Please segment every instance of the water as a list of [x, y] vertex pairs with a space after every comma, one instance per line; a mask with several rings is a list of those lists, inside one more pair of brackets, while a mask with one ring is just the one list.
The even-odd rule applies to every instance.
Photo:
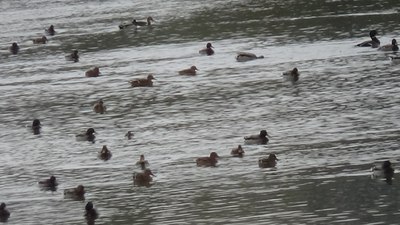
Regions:
[[[1, 12], [0, 91], [1, 192], [0, 201], [6, 202], [11, 213], [8, 224], [84, 224], [83, 211], [86, 201], [92, 201], [100, 214], [97, 224], [397, 224], [399, 219], [399, 185], [396, 174], [392, 185], [370, 178], [369, 169], [374, 162], [389, 160], [397, 167], [400, 154], [398, 141], [400, 137], [399, 93], [400, 89], [399, 66], [391, 63], [387, 53], [368, 48], [354, 48], [355, 44], [367, 40], [369, 29], [378, 29], [380, 42], [386, 44], [399, 36], [398, 26], [400, 3], [394, 0], [388, 1], [204, 1], [68, 1], [0, 1]], [[268, 146], [244, 145], [245, 158], [230, 158], [230, 150], [243, 142], [243, 136], [257, 133], [266, 128], [272, 137]], [[143, 153], [156, 176], [150, 188], [133, 186], [132, 173], [140, 171], [134, 164]], [[118, 24], [133, 17], [143, 20], [150, 15], [156, 20], [153, 27], [118, 31]], [[195, 158], [207, 155], [214, 150], [221, 156], [218, 168], [197, 168]], [[63, 198], [63, 190], [83, 183], [87, 192], [85, 202]], [[152, 72], [156, 78], [153, 88], [130, 88], [128, 81]], [[53, 174], [60, 182], [57, 192], [42, 192], [36, 182]], [[277, 169], [259, 169], [257, 159], [272, 152], [279, 158]], [[45, 45], [32, 45], [31, 39], [41, 36], [51, 23], [58, 33]], [[92, 126], [97, 132], [96, 143], [76, 142], [74, 135], [83, 131]], [[266, 58], [238, 64], [234, 58], [237, 51], [249, 51]], [[300, 70], [300, 81], [294, 85], [282, 79], [281, 73], [295, 66]], [[38, 117], [43, 123], [42, 135], [32, 135], [26, 126]], [[109, 110], [105, 115], [95, 114], [90, 107], [101, 97]], [[114, 156], [105, 163], [95, 157], [103, 145], [107, 145]], [[196, 65], [200, 70], [195, 77], [178, 76], [177, 71]], [[200, 56], [197, 51], [211, 41], [217, 53], [212, 56]], [[81, 58], [79, 63], [66, 62], [63, 56], [78, 48]], [[84, 72], [94, 66], [99, 66], [103, 76], [86, 79]], [[15, 40], [22, 48], [18, 55], [10, 55], [7, 49]], [[136, 134], [132, 140], [123, 139], [128, 129]]]

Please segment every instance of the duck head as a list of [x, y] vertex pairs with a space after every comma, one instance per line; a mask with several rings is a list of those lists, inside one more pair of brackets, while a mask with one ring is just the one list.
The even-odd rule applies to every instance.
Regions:
[[216, 152], [211, 152], [210, 155], [211, 160], [212, 159], [216, 159], [219, 158], [219, 157]]
[[93, 70], [95, 73], [100, 74], [101, 74], [98, 67], [94, 67]]
[[93, 128], [89, 128], [88, 130], [87, 128], [86, 135], [94, 135], [92, 134], [96, 133], [94, 129]]
[[15, 42], [13, 43], [12, 44], [12, 48], [19, 48], [18, 44]]
[[371, 30], [369, 34], [371, 38], [374, 37], [378, 34], [376, 30]]
[[39, 119], [34, 119], [32, 125], [32, 127], [39, 127], [41, 124]]
[[153, 75], [154, 74], [150, 74], [147, 76], [147, 80], [156, 80]]
[[259, 136], [262, 137], [266, 137], [266, 136], [270, 137], [267, 132], [266, 130], [261, 130]]
[[193, 65], [193, 67], [192, 65], [190, 69], [194, 71], [197, 70], [198, 71], [197, 67]]
[[392, 39], [392, 45], [397, 45], [397, 40], [396, 39]]
[[214, 48], [211, 43], [207, 43], [206, 46], [206, 48]]
[[82, 185], [78, 185], [76, 189], [78, 193], [83, 193], [81, 194], [85, 193], [84, 186]]
[[156, 22], [155, 21], [150, 15], [148, 18], [147, 16], [147, 21], [150, 25], [150, 21]]
[[6, 208], [6, 204], [4, 202], [0, 204], [0, 210], [2, 210]]
[[93, 203], [92, 202], [88, 202], [85, 207], [85, 210], [88, 211], [93, 209]]
[[298, 70], [296, 66], [294, 69], [293, 67], [292, 73], [297, 74], [298, 72]]
[[154, 176], [155, 176], [150, 169], [145, 169], [144, 174], [147, 176], [151, 176], [149, 175]]
[[270, 160], [274, 160], [278, 161], [278, 159], [275, 154], [271, 153], [271, 155], [270, 153], [268, 159]]

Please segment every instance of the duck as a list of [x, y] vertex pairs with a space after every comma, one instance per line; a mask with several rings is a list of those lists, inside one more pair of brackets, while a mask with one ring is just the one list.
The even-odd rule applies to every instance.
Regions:
[[231, 155], [234, 157], [243, 157], [244, 151], [245, 150], [243, 150], [241, 145], [238, 145], [238, 147], [231, 150]]
[[396, 39], [392, 39], [392, 43], [387, 45], [384, 45], [378, 48], [379, 51], [398, 51], [399, 49], [397, 42], [397, 40]]
[[256, 54], [245, 52], [241, 52], [237, 53], [236, 60], [239, 62], [243, 62], [257, 59], [261, 59], [265, 57], [261, 55], [259, 56], [254, 55]]
[[37, 38], [32, 40], [34, 44], [45, 44], [49, 41], [48, 40], [46, 36], [42, 36], [41, 38]]
[[53, 25], [50, 25], [49, 28], [45, 29], [46, 33], [51, 36], [54, 36], [55, 34], [56, 33]]
[[13, 54], [16, 55], [14, 54], [18, 54], [20, 48], [16, 42], [12, 43], [13, 44], [9, 47], [9, 51]]
[[287, 71], [282, 74], [285, 79], [293, 82], [297, 82], [299, 79], [299, 73], [297, 68], [296, 67], [291, 70]]
[[142, 172], [138, 173], [134, 173], [133, 177], [134, 183], [135, 185], [142, 186], [150, 186], [150, 182], [153, 180], [151, 176], [155, 176], [150, 169], [146, 169]]
[[132, 139], [133, 135], [134, 136], [133, 132], [129, 131], [125, 134], [125, 136], [128, 140]]
[[201, 157], [196, 159], [196, 162], [197, 166], [208, 166], [215, 167], [218, 161], [219, 157], [217, 153], [215, 152], [211, 152], [209, 157]]
[[58, 185], [58, 183], [55, 176], [50, 176], [50, 178], [48, 179], [42, 180], [38, 182], [41, 187], [46, 188], [56, 188]]
[[105, 161], [109, 160], [112, 156], [112, 154], [108, 149], [106, 145], [103, 145], [102, 150], [99, 152], [98, 157], [103, 160]]
[[278, 161], [277, 157], [276, 156], [276, 155], [271, 153], [267, 158], [263, 157], [265, 158], [260, 158], [258, 162], [260, 168], [268, 168], [275, 167], [276, 165], [276, 161]]
[[92, 202], [89, 201], [85, 206], [85, 213], [84, 215], [87, 221], [89, 221], [94, 222], [99, 216], [97, 211], [94, 207]]
[[365, 41], [361, 43], [356, 45], [356, 46], [361, 47], [367, 47], [378, 48], [380, 46], [380, 42], [376, 37], [377, 33], [378, 34], [376, 30], [371, 30], [369, 34], [369, 35], [371, 39], [372, 40]]
[[267, 136], [270, 137], [267, 132], [266, 130], [261, 130], [259, 134], [257, 135], [252, 135], [244, 137], [245, 143], [246, 144], [267, 144], [269, 140], [267, 137]]
[[85, 76], [88, 77], [97, 77], [101, 74], [98, 67], [94, 67], [94, 68], [87, 71], [86, 70]]
[[156, 80], [153, 75], [154, 74], [150, 74], [146, 77], [148, 78], [140, 78], [129, 81], [129, 82], [131, 85], [131, 87], [152, 87], [153, 85], [153, 81], [151, 80]]
[[141, 157], [140, 158], [136, 163], [136, 165], [140, 166], [142, 170], [144, 170], [147, 168], [145, 167], [149, 165], [149, 164], [147, 160], [145, 160], [145, 158], [143, 154], [139, 156]]
[[71, 54], [66, 55], [65, 58], [67, 61], [79, 62], [79, 59], [78, 50], [74, 50]]
[[77, 134], [76, 136], [76, 140], [79, 141], [89, 141], [94, 143], [95, 137], [94, 133], [96, 133], [94, 129], [92, 128], [88, 128], [86, 132], [81, 134]]
[[380, 168], [375, 165], [371, 168], [372, 173], [373, 171], [372, 177], [375, 178], [385, 178], [385, 179], [387, 183], [391, 183], [392, 179], [394, 175], [394, 169], [392, 168], [392, 164], [388, 159], [381, 164]]
[[10, 212], [9, 212], [7, 208], [6, 210], [6, 205], [3, 201], [0, 205], [0, 222], [7, 222], [7, 221], [10, 216]]
[[187, 75], [192, 76], [196, 75], [196, 71], [198, 71], [197, 67], [193, 65], [193, 67], [192, 65], [189, 69], [185, 69], [178, 72], [180, 76], [181, 75]]
[[76, 199], [84, 199], [85, 190], [83, 185], [79, 185], [75, 188], [65, 189], [64, 192], [64, 196]]
[[34, 119], [32, 123], [32, 124], [31, 128], [34, 135], [40, 134], [41, 128], [41, 124], [39, 119]]
[[102, 114], [106, 112], [106, 107], [103, 103], [102, 99], [99, 100], [94, 104], [93, 109], [94, 112]]
[[150, 16], [148, 17], [147, 18], [147, 22], [141, 21], [136, 21], [136, 20], [135, 18], [132, 22], [133, 25], [138, 26], [149, 26], [151, 25], [151, 21], [155, 22], [153, 18]]
[[214, 54], [214, 50], [211, 48], [214, 48], [211, 43], [207, 43], [206, 46], [206, 48], [200, 50], [199, 53], [199, 54], [203, 55], [207, 55], [209, 56]]

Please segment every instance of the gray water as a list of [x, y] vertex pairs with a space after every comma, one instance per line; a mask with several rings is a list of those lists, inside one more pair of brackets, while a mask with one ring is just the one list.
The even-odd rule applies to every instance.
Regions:
[[[389, 44], [392, 38], [399, 38], [400, 4], [399, 0], [351, 1], [305, 0], [293, 1], [187, 1], [183, 0], [161, 1], [61, 1], [29, 0], [11, 1], [1, 0], [0, 5], [0, 93], [0, 179], [0, 201], [5, 202], [12, 215], [7, 224], [86, 224], [83, 215], [86, 201], [92, 201], [101, 216], [95, 224], [389, 224], [399, 224], [399, 184], [396, 173], [392, 185], [370, 178], [371, 164], [389, 160], [398, 168], [400, 127], [400, 65], [391, 63], [388, 56], [393, 52], [380, 52], [375, 49], [353, 47], [358, 43], [369, 39], [368, 30], [377, 29], [382, 44]], [[256, 134], [266, 128], [272, 137], [268, 146], [244, 145], [245, 158], [230, 158], [230, 150], [243, 142], [243, 136]], [[132, 174], [141, 170], [134, 165], [140, 154], [144, 154], [156, 176], [151, 187], [133, 186]], [[135, 18], [143, 20], [150, 15], [156, 20], [153, 26], [119, 31], [118, 26], [121, 22]], [[206, 156], [214, 150], [221, 156], [218, 168], [198, 168], [194, 162], [197, 157]], [[75, 201], [63, 198], [63, 190], [83, 184], [87, 191], [85, 201]], [[153, 88], [131, 88], [128, 81], [152, 72], [156, 78]], [[56, 192], [42, 191], [36, 183], [54, 174], [60, 183]], [[259, 169], [257, 160], [273, 152], [279, 159], [276, 169]], [[33, 45], [31, 39], [42, 36], [51, 23], [57, 32], [46, 45]], [[95, 143], [75, 141], [75, 134], [83, 132], [90, 126], [97, 131]], [[266, 58], [244, 63], [235, 62], [235, 54], [240, 51], [249, 51]], [[283, 80], [281, 73], [294, 67], [300, 70], [300, 80], [295, 84]], [[111, 160], [105, 162], [97, 159], [97, 152], [106, 144], [113, 154]], [[101, 97], [108, 110], [105, 115], [92, 112], [92, 105]], [[200, 70], [195, 77], [179, 76], [177, 71], [196, 65]], [[42, 133], [34, 136], [28, 128], [34, 118], [41, 119]], [[216, 55], [200, 56], [197, 52], [208, 42], [212, 42]], [[103, 76], [88, 79], [83, 73], [94, 66], [99, 66]], [[79, 63], [68, 62], [63, 57], [78, 48], [81, 56]], [[7, 48], [15, 41], [22, 47], [18, 55], [11, 55]], [[125, 139], [124, 134], [131, 129], [135, 135], [132, 140]]]

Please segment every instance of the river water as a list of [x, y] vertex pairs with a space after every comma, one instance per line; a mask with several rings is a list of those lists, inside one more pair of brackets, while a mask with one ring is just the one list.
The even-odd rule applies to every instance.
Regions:
[[[370, 178], [371, 165], [389, 159], [397, 172], [399, 156], [400, 122], [400, 65], [391, 63], [389, 57], [394, 52], [381, 52], [371, 48], [355, 48], [355, 44], [369, 39], [369, 30], [376, 29], [382, 44], [389, 44], [392, 38], [399, 38], [400, 4], [398, 0], [379, 0], [347, 1], [325, 0], [272, 1], [250, 0], [235, 1], [139, 0], [95, 1], [1, 0], [0, 43], [0, 166], [0, 201], [5, 202], [12, 215], [7, 224], [86, 224], [83, 216], [85, 203], [91, 200], [101, 216], [95, 224], [386, 224], [398, 224], [400, 191], [396, 173], [392, 185]], [[230, 150], [243, 142], [244, 136], [258, 133], [266, 128], [272, 137], [268, 145], [244, 145], [245, 158], [230, 158]], [[141, 154], [145, 155], [155, 176], [151, 187], [133, 186], [132, 174], [141, 170], [134, 165]], [[220, 156], [219, 166], [214, 168], [198, 168], [195, 162], [196, 157], [206, 156], [215, 150]], [[118, 30], [120, 22], [133, 19], [143, 20], [150, 15], [156, 22], [150, 27]], [[85, 202], [63, 198], [63, 190], [83, 184], [87, 191]], [[156, 79], [152, 88], [131, 88], [128, 81], [152, 72]], [[279, 159], [276, 169], [259, 169], [258, 158], [274, 152]], [[56, 192], [42, 191], [36, 183], [51, 175], [57, 176], [59, 186]], [[91, 126], [97, 131], [95, 143], [75, 141], [75, 134], [83, 132]], [[44, 28], [55, 25], [56, 34], [44, 45], [34, 45], [31, 40], [45, 34]], [[234, 61], [237, 51], [253, 52], [266, 58], [242, 63]], [[294, 67], [299, 69], [300, 79], [296, 84], [283, 80], [281, 73]], [[34, 136], [27, 127], [36, 117], [42, 121], [42, 133]], [[114, 155], [108, 162], [100, 161], [96, 155], [105, 144]], [[197, 77], [180, 76], [177, 71], [193, 65], [199, 69]], [[100, 98], [108, 108], [107, 114], [95, 114], [91, 106]], [[212, 42], [216, 55], [202, 56], [197, 53], [208, 42]], [[74, 48], [80, 51], [80, 62], [74, 63], [63, 59]], [[103, 75], [96, 78], [84, 77], [85, 71], [97, 65]], [[12, 42], [19, 42], [20, 54], [12, 55], [7, 51]], [[125, 139], [124, 134], [130, 130], [136, 135], [132, 140]]]

